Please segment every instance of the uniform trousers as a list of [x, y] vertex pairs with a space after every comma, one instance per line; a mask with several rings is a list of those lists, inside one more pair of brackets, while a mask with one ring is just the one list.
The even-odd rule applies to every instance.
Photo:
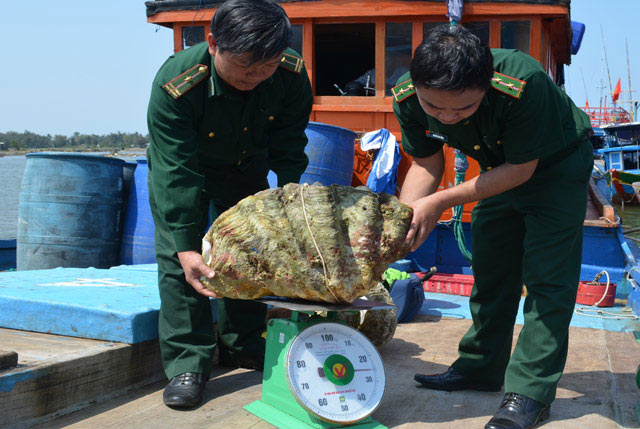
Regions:
[[[505, 392], [519, 393], [547, 405], [555, 399], [557, 384], [562, 374], [567, 358], [569, 325], [573, 314], [581, 268], [583, 225], [586, 210], [588, 186], [593, 164], [592, 146], [586, 139], [561, 160], [545, 165], [543, 161], [530, 180], [514, 189], [480, 201], [472, 212], [472, 265], [475, 281], [470, 297], [470, 307], [473, 323], [459, 343], [459, 357], [451, 366], [458, 372], [478, 381], [498, 385], [505, 384]], [[527, 292], [524, 302], [524, 324], [512, 354], [513, 329], [524, 284]]]
[[[221, 359], [232, 360], [238, 357], [246, 357], [260, 360], [264, 357], [265, 342], [262, 334], [265, 329], [266, 305], [254, 301], [223, 298], [213, 301], [197, 292], [186, 281], [184, 273], [176, 252], [176, 247], [167, 224], [161, 216], [156, 204], [151, 184], [149, 184], [149, 194], [151, 210], [155, 226], [155, 244], [158, 269], [158, 280], [161, 303], [158, 327], [162, 360], [166, 376], [170, 379], [185, 372], [204, 373], [208, 378], [211, 368], [214, 349], [218, 345]], [[204, 215], [199, 225], [204, 235], [209, 222], [233, 204], [223, 205], [215, 202], [207, 193], [203, 192], [200, 204], [202, 213], [209, 213], [209, 207], [214, 207], [211, 217]], [[265, 180], [237, 189], [237, 194], [247, 196], [266, 188], [269, 184]], [[211, 305], [218, 305], [218, 344], [216, 338], [211, 310]], [[242, 181], [236, 181], [235, 186], [243, 186]]]

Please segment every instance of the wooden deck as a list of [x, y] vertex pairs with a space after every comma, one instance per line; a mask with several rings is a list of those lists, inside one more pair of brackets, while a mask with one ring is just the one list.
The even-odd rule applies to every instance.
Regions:
[[[471, 322], [466, 320], [420, 316], [414, 322], [399, 326], [394, 338], [381, 352], [385, 364], [387, 385], [382, 403], [373, 416], [388, 427], [417, 428], [483, 427], [497, 409], [504, 392], [441, 392], [418, 388], [412, 378], [415, 373], [430, 373], [443, 371], [457, 356], [457, 343]], [[551, 420], [542, 426], [548, 428], [606, 428], [639, 427], [636, 406], [640, 400], [640, 392], [635, 381], [636, 370], [640, 359], [640, 347], [633, 334], [583, 328], [571, 328], [569, 355], [565, 373], [560, 382], [557, 398], [551, 408]], [[266, 428], [273, 427], [241, 409], [244, 405], [260, 398], [262, 373], [248, 370], [230, 370], [216, 366], [206, 389], [204, 403], [196, 409], [188, 411], [176, 411], [163, 406], [162, 397], [165, 380], [129, 391], [122, 395], [98, 401], [78, 411], [34, 426], [38, 428], [214, 428]], [[157, 364], [159, 358], [156, 354], [148, 364]], [[4, 339], [5, 331], [0, 331], [0, 340]], [[519, 333], [520, 326], [516, 326], [515, 336]]]
[[134, 345], [0, 328], [0, 344], [6, 352], [18, 354], [18, 366], [0, 370], [0, 428], [26, 427], [38, 422], [85, 407], [91, 403], [124, 393], [129, 390], [164, 378], [162, 371], [157, 340], [140, 343]]

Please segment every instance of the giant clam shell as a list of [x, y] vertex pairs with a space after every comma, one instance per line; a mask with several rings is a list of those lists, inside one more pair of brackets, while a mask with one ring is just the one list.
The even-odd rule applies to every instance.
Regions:
[[[379, 350], [392, 340], [397, 327], [397, 308], [391, 309], [383, 309], [363, 310], [354, 312], [350, 311], [342, 311], [338, 312], [336, 317], [347, 325], [362, 332]], [[377, 282], [365, 296], [360, 298], [381, 303], [389, 304], [396, 306], [388, 291], [381, 282]], [[327, 317], [327, 311], [316, 312], [324, 317]], [[286, 317], [291, 317], [289, 313]]]
[[[380, 348], [387, 344], [394, 336], [397, 326], [397, 308], [387, 309], [368, 310], [364, 312], [364, 316], [362, 321], [358, 328], [363, 334], [367, 336], [376, 347]], [[365, 297], [370, 300], [395, 305], [389, 293], [382, 283], [378, 282], [369, 292]]]
[[367, 187], [330, 186], [289, 184], [284, 187], [265, 190], [244, 199], [218, 217], [203, 239], [203, 259], [216, 273], [213, 279], [202, 279], [206, 287], [220, 296], [238, 299], [255, 299], [264, 296], [286, 297], [333, 303], [350, 303], [360, 296], [366, 295], [377, 282], [390, 263], [404, 257], [410, 248], [405, 239], [412, 217], [412, 209], [401, 203], [393, 195], [372, 193]]

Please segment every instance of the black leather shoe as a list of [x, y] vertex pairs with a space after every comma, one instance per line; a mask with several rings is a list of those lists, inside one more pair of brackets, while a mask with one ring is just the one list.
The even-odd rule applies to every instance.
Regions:
[[231, 357], [225, 354], [221, 353], [219, 359], [219, 365], [224, 367], [243, 368], [256, 370], [263, 371], [264, 367], [264, 357], [247, 356], [243, 355]]
[[200, 373], [184, 373], [172, 378], [166, 387], [163, 394], [163, 400], [166, 405], [173, 408], [190, 408], [199, 405], [203, 399], [203, 392], [205, 387], [206, 381], [205, 375]]
[[491, 420], [485, 425], [485, 429], [527, 429], [535, 427], [537, 424], [549, 418], [550, 414], [550, 406], [545, 405], [525, 396], [515, 393], [508, 392], [505, 396], [497, 412]]
[[487, 391], [492, 392], [501, 390], [501, 385], [493, 385], [474, 381], [459, 373], [450, 367], [446, 372], [441, 374], [427, 375], [417, 374], [414, 376], [414, 380], [420, 383], [422, 387], [437, 390], [449, 391], [468, 390]]

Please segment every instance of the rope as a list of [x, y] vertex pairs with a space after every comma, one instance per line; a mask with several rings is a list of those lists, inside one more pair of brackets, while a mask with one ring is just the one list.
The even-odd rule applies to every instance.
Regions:
[[[639, 316], [633, 315], [621, 315], [611, 312], [600, 310], [601, 309], [580, 307], [575, 310], [575, 313], [581, 315], [581, 316], [594, 317], [605, 319], [627, 320], [637, 320]], [[590, 311], [596, 314], [589, 314]]]
[[603, 270], [598, 274], [594, 280], [594, 282], [600, 281], [599, 280], [599, 275], [600, 277], [603, 273], [605, 274], [607, 278], [607, 282], [605, 290], [600, 300], [592, 306], [596, 307], [603, 301], [606, 296], [607, 293], [610, 285], [610, 279], [609, 275], [607, 271]]
[[626, 319], [635, 320], [639, 317], [635, 315], [622, 315], [607, 311], [601, 310], [597, 307], [605, 298], [609, 289], [610, 283], [610, 278], [608, 272], [604, 270], [598, 273], [594, 279], [594, 282], [598, 282], [601, 276], [606, 274], [607, 280], [606, 287], [604, 292], [601, 298], [594, 304], [590, 307], [579, 307], [574, 310], [575, 313], [584, 316], [601, 318], [606, 319], [618, 319], [616, 320]]
[[620, 217], [616, 215], [615, 217], [615, 221], [611, 221], [611, 220], [605, 217], [599, 217], [599, 220], [603, 220], [610, 224], [619, 224], [620, 222]]
[[463, 224], [461, 219], [463, 211], [463, 205], [457, 206], [453, 209], [454, 214], [453, 219], [454, 223], [453, 228], [455, 238], [459, 248], [463, 256], [470, 262], [472, 261], [472, 253], [468, 250], [464, 233]]
[[[466, 258], [468, 262], [472, 262], [472, 253], [468, 250], [462, 222], [462, 218], [464, 205], [460, 205], [453, 208], [453, 215], [451, 220], [453, 223], [453, 230], [455, 238], [461, 253]], [[465, 154], [458, 150], [455, 150], [455, 168], [456, 172], [455, 181], [454, 180], [456, 186], [464, 182], [465, 181], [466, 171], [468, 167], [468, 163]]]
[[306, 210], [303, 191], [305, 187], [310, 186], [306, 183], [300, 187], [300, 193], [303, 211], [304, 217], [307, 227], [312, 239], [313, 243], [320, 258], [322, 263], [324, 275], [325, 285], [327, 289], [333, 296], [337, 302], [342, 302], [334, 293], [329, 286], [329, 281], [325, 262], [314, 236], [309, 223]]

